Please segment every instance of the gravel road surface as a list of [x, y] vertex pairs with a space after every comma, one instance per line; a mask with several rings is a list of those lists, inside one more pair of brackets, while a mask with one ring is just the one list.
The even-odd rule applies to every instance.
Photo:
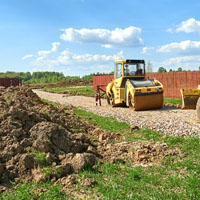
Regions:
[[80, 108], [94, 113], [98, 115], [105, 116], [111, 116], [116, 118], [117, 120], [122, 121], [129, 123], [134, 126], [137, 126], [143, 128], [149, 128], [153, 130], [157, 130], [169, 135], [180, 136], [187, 136], [191, 135], [196, 136], [200, 136], [200, 122], [197, 121], [196, 110], [183, 110], [175, 108], [165, 107], [161, 110], [139, 111], [134, 111], [128, 108], [117, 107], [113, 108], [107, 105], [106, 100], [102, 100], [102, 106], [96, 106], [95, 99], [91, 97], [79, 96], [69, 96], [65, 94], [59, 94], [51, 93], [40, 90], [33, 90], [40, 98], [44, 99], [65, 105], [72, 105]]

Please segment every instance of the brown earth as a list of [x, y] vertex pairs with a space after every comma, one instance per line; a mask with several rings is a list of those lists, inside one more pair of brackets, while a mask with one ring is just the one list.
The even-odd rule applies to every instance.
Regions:
[[[137, 142], [131, 142], [123, 141], [123, 137], [119, 134], [106, 131], [92, 125], [75, 115], [75, 108], [69, 106], [65, 107], [61, 106], [55, 107], [42, 101], [29, 87], [20, 87], [0, 88], [0, 190], [3, 191], [7, 189], [11, 180], [17, 183], [23, 179], [29, 181], [41, 181], [50, 180], [61, 183], [64, 187], [77, 182], [71, 174], [78, 173], [86, 167], [92, 167], [96, 165], [98, 161], [105, 162], [123, 162], [130, 161], [135, 165], [142, 164], [140, 165], [158, 164], [164, 158], [169, 155], [180, 155], [179, 149], [170, 149], [166, 144], [154, 143], [153, 142], [145, 144]], [[95, 184], [95, 180], [85, 180], [85, 185], [91, 185]]]
[[[75, 116], [73, 107], [64, 108], [62, 107], [56, 108], [43, 102], [33, 93], [31, 89], [25, 87], [17, 88], [11, 87], [7, 89], [1, 89], [0, 94], [0, 171], [1, 183], [5, 183], [11, 180], [17, 181], [22, 178], [30, 180], [35, 179], [38, 181], [45, 178], [38, 172], [44, 167], [50, 167], [54, 168], [53, 172], [48, 174], [45, 179], [59, 178], [68, 174], [79, 171], [84, 168], [89, 159], [91, 165], [94, 165], [97, 161], [97, 156], [91, 153], [90, 149], [95, 147], [89, 139], [85, 135], [92, 127]], [[42, 161], [37, 157], [38, 153], [41, 157], [41, 152], [44, 157]]]
[[100, 149], [100, 153], [103, 157], [103, 161], [108, 161], [114, 163], [124, 163], [128, 161], [135, 165], [149, 166], [150, 165], [159, 165], [164, 158], [168, 156], [182, 155], [179, 149], [172, 149], [167, 146], [167, 144], [163, 143], [162, 144], [158, 142], [157, 143], [153, 142], [146, 143], [132, 142], [124, 141], [119, 143], [113, 144], [109, 144], [104, 147]]
[[38, 84], [32, 84], [31, 87], [34, 88], [46, 88], [55, 87], [70, 86], [74, 86], [87, 85], [91, 85], [93, 84], [93, 80], [70, 80], [68, 81], [61, 82], [55, 83], [49, 83], [44, 85]]

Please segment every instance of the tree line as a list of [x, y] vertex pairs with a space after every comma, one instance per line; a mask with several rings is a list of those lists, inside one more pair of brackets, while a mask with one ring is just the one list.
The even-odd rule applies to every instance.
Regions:
[[[183, 70], [180, 66], [177, 70], [174, 70], [170, 69], [169, 72], [180, 72], [185, 71], [187, 70]], [[158, 73], [168, 72], [167, 71], [164, 67], [163, 67], [159, 67], [158, 69]], [[200, 65], [199, 67], [199, 72], [200, 70]]]
[[[153, 66], [150, 61], [149, 61], [146, 67], [146, 73], [153, 73]], [[169, 72], [179, 72], [186, 71], [184, 70], [180, 67], [177, 69], [170, 69]], [[159, 67], [157, 72], [160, 73], [162, 73], [167, 72], [166, 68], [162, 67]], [[200, 70], [200, 65], [199, 67], [199, 72]]]
[[106, 73], [102, 73], [96, 72], [98, 73], [92, 73], [88, 75], [82, 76], [84, 77], [76, 76], [66, 76], [61, 72], [47, 72], [49, 71], [43, 72], [33, 72], [32, 74], [29, 72], [16, 72], [9, 71], [5, 72], [0, 72], [0, 78], [18, 78], [23, 82], [33, 84], [38, 84], [53, 83], [65, 81], [80, 80], [93, 80], [93, 76], [96, 75], [101, 75]]
[[[16, 72], [9, 71], [5, 72], [0, 72], [0, 78], [18, 78], [23, 82], [33, 84], [38, 84], [53, 83], [65, 81], [80, 80], [93, 80], [93, 76], [96, 75], [103, 75], [108, 73], [102, 73], [96, 72], [98, 73], [92, 73], [88, 75], [82, 76], [84, 77], [76, 76], [66, 76], [61, 72], [48, 72], [50, 71], [42, 72], [33, 72], [32, 74], [29, 72]], [[146, 71], [148, 73], [152, 73], [153, 71], [153, 67], [151, 63], [150, 62], [147, 64]], [[161, 73], [167, 72], [167, 70], [163, 67], [159, 67], [158, 72]], [[180, 71], [185, 71], [180, 67], [176, 70], [174, 70], [170, 69], [169, 72]], [[114, 74], [114, 72], [110, 72], [109, 74]], [[199, 69], [200, 71], [200, 66]]]

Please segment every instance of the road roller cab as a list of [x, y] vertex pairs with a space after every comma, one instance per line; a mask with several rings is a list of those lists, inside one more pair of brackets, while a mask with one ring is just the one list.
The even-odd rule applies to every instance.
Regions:
[[161, 108], [163, 104], [163, 86], [159, 81], [150, 79], [145, 79], [145, 60], [115, 60], [115, 66], [114, 79], [108, 84], [106, 89], [107, 101], [109, 105], [116, 106], [125, 105], [130, 107], [136, 110], [144, 110]]

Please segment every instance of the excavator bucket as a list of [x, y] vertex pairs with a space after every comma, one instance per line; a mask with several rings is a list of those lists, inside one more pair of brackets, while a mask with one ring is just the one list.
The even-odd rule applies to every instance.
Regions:
[[199, 98], [200, 94], [200, 89], [181, 89], [182, 103], [182, 109], [196, 109], [197, 102]]
[[134, 110], [137, 111], [148, 110], [157, 109], [161, 109], [163, 105], [163, 92], [159, 92], [157, 93], [147, 93], [135, 94], [134, 99]]

